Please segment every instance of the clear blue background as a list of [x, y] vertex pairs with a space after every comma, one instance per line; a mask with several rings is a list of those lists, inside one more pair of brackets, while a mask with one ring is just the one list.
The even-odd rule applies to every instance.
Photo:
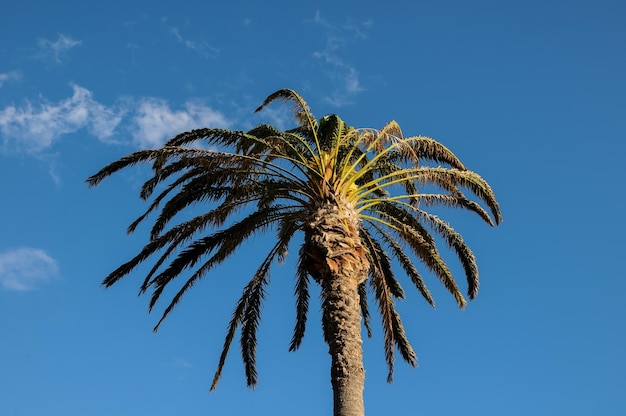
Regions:
[[140, 168], [117, 175], [95, 189], [88, 189], [83, 180], [106, 164], [139, 148], [156, 146], [176, 132], [206, 125], [245, 129], [263, 121], [289, 126], [288, 113], [277, 105], [256, 116], [251, 113], [268, 94], [282, 87], [299, 90], [317, 116], [338, 112], [351, 126], [378, 127], [395, 118], [406, 135], [429, 135], [441, 141], [493, 185], [506, 221], [494, 230], [464, 212], [446, 215], [475, 250], [481, 273], [481, 294], [461, 312], [432, 276], [428, 276], [438, 307], [432, 311], [404, 279], [409, 298], [398, 306], [421, 365], [416, 370], [398, 361], [394, 385], [387, 384], [380, 325], [374, 317], [374, 338], [364, 340], [367, 414], [487, 415], [626, 415], [626, 341], [623, 300], [626, 287], [624, 270], [626, 95], [626, 6], [623, 1], [550, 1], [286, 2], [83, 2], [24, 1], [3, 3], [0, 21], [0, 415], [219, 415], [223, 414], [314, 415], [332, 413], [328, 355], [320, 333], [318, 297], [314, 291], [307, 335], [299, 352], [287, 353], [294, 319], [293, 268], [297, 246], [287, 264], [275, 267], [260, 330], [258, 361], [260, 376], [256, 391], [248, 391], [235, 344], [217, 392], [207, 393], [233, 306], [257, 264], [265, 239], [257, 236], [240, 254], [197, 285], [156, 334], [150, 332], [162, 309], [147, 315], [148, 297], [136, 298], [143, 268], [106, 292], [99, 281], [143, 246], [146, 228], [129, 237], [124, 229], [145, 207], [136, 194], [147, 172]]

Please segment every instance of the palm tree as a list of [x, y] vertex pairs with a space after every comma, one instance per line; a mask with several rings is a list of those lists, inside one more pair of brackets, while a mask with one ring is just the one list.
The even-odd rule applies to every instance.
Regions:
[[[255, 362], [257, 328], [271, 264], [284, 260], [290, 242], [297, 236], [302, 236], [295, 276], [296, 319], [289, 350], [297, 350], [303, 340], [309, 306], [309, 288], [312, 283], [320, 285], [323, 335], [329, 348], [335, 415], [364, 415], [361, 322], [371, 337], [367, 284], [373, 292], [382, 320], [385, 355], [389, 370], [388, 381], [392, 381], [395, 349], [409, 365], [416, 366], [416, 356], [408, 340], [394, 302], [406, 296], [391, 267], [394, 259], [429, 304], [435, 304], [414, 261], [418, 261], [442, 282], [462, 309], [467, 303], [436, 245], [436, 237], [456, 254], [467, 278], [469, 300], [477, 295], [479, 283], [475, 257], [462, 238], [447, 222], [425, 209], [438, 206], [468, 209], [493, 226], [501, 221], [500, 209], [491, 188], [479, 175], [466, 169], [453, 153], [435, 140], [423, 136], [405, 137], [394, 120], [380, 130], [352, 128], [335, 114], [316, 119], [303, 99], [294, 91], [284, 89], [271, 94], [256, 111], [277, 100], [292, 103], [297, 127], [283, 132], [270, 125], [260, 125], [247, 132], [205, 128], [179, 134], [159, 149], [137, 151], [107, 166], [86, 181], [92, 187], [119, 170], [143, 162], [152, 163], [153, 176], [144, 183], [139, 196], [145, 200], [154, 197], [146, 212], [128, 227], [129, 234], [154, 211], [158, 211], [147, 245], [131, 260], [119, 267], [102, 281], [108, 288], [152, 256], [156, 258], [141, 286], [140, 293], [152, 290], [151, 311], [168, 285], [177, 277], [186, 278], [164, 311], [155, 332], [187, 291], [200, 279], [233, 254], [250, 236], [272, 230], [276, 239], [236, 304], [210, 390], [218, 384], [229, 349], [238, 329], [248, 386], [253, 387], [258, 383]], [[174, 221], [177, 214], [198, 203], [204, 212], [190, 219]], [[483, 205], [467, 198], [464, 192], [471, 192]], [[423, 161], [436, 162], [438, 167], [423, 165]], [[189, 146], [198, 141], [205, 143], [201, 148]], [[155, 194], [156, 186], [171, 181]]]

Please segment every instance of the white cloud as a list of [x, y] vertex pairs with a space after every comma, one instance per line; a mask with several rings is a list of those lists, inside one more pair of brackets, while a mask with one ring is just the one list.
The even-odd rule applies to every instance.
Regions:
[[128, 132], [138, 147], [158, 147], [171, 137], [183, 131], [203, 127], [227, 127], [231, 124], [223, 114], [199, 102], [191, 100], [184, 103], [180, 109], [172, 109], [166, 100], [158, 98], [146, 98], [118, 100], [117, 104], [108, 106], [96, 101], [91, 91], [77, 85], [73, 85], [73, 96], [53, 104], [42, 98], [36, 105], [28, 101], [22, 106], [8, 106], [0, 110], [0, 149], [9, 152], [23, 152], [40, 155], [51, 147], [65, 135], [85, 130], [100, 140], [106, 142], [122, 142], [113, 138], [121, 131]]
[[35, 106], [28, 101], [23, 107], [9, 106], [0, 111], [0, 131], [5, 149], [37, 153], [48, 148], [63, 135], [87, 128], [90, 133], [103, 141], [111, 138], [122, 119], [124, 111], [106, 106], [94, 100], [91, 91], [77, 85], [73, 85], [73, 96], [57, 103], [43, 102]]
[[62, 34], [59, 34], [57, 39], [53, 41], [46, 39], [38, 39], [39, 52], [38, 57], [42, 59], [50, 60], [55, 63], [61, 63], [66, 55], [66, 52], [73, 48], [82, 44], [82, 42], [71, 38]]
[[0, 73], [0, 88], [2, 87], [4, 83], [13, 80], [18, 80], [21, 78], [21, 74], [19, 72], [15, 71], [10, 71], [12, 72], [4, 73]]
[[39, 249], [29, 248], [20, 248], [0, 253], [0, 283], [5, 289], [17, 291], [27, 291], [35, 289], [42, 284], [47, 282], [58, 275], [58, 269], [57, 262], [44, 251]]
[[204, 41], [198, 42], [189, 40], [182, 37], [176, 27], [172, 27], [169, 32], [176, 38], [179, 43], [185, 46], [185, 47], [194, 51], [204, 58], [213, 58], [217, 57], [219, 53], [219, 49], [216, 48]]
[[207, 127], [228, 127], [230, 123], [224, 115], [208, 107], [196, 102], [188, 101], [182, 110], [172, 110], [166, 100], [155, 98], [145, 98], [140, 101], [137, 112], [134, 118], [133, 137], [136, 143], [141, 147], [159, 147], [168, 139], [179, 133], [196, 128]]

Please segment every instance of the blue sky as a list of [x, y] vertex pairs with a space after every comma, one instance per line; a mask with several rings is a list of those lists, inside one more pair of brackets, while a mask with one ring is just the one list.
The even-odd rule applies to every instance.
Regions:
[[125, 235], [125, 229], [145, 208], [136, 193], [147, 172], [140, 168], [122, 173], [89, 190], [83, 180], [106, 164], [137, 149], [158, 146], [171, 135], [195, 127], [249, 128], [262, 121], [289, 127], [288, 114], [278, 105], [255, 116], [252, 112], [268, 94], [283, 87], [300, 91], [317, 116], [338, 112], [350, 125], [376, 128], [395, 118], [407, 135], [428, 135], [441, 141], [492, 184], [503, 210], [505, 222], [495, 230], [463, 212], [446, 215], [472, 246], [478, 258], [482, 282], [479, 297], [461, 312], [432, 277], [428, 277], [438, 308], [432, 311], [405, 280], [408, 298], [399, 305], [409, 337], [420, 359], [417, 370], [398, 362], [394, 384], [387, 384], [380, 326], [374, 319], [374, 337], [364, 341], [367, 414], [488, 415], [622, 415], [626, 413], [626, 356], [624, 244], [626, 118], [626, 5], [623, 1], [427, 2], [300, 2], [146, 2], [22, 1], [3, 6], [0, 16], [0, 324], [0, 415], [211, 415], [228, 414], [307, 415], [330, 414], [332, 407], [328, 356], [319, 329], [319, 307], [314, 302], [304, 344], [296, 354], [287, 351], [294, 319], [292, 290], [294, 255], [285, 265], [275, 267], [261, 326], [258, 356], [259, 386], [249, 392], [235, 347], [216, 392], [208, 392], [230, 314], [245, 282], [257, 267], [259, 236], [238, 256], [198, 284], [155, 335], [151, 330], [160, 315], [147, 313], [148, 297], [137, 298], [141, 269], [106, 292], [99, 284], [102, 278], [141, 249], [147, 234]]

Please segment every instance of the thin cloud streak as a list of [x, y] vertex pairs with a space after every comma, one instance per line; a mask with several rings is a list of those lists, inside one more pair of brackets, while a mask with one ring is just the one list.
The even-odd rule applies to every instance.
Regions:
[[21, 75], [19, 72], [15, 71], [9, 71], [11, 72], [4, 73], [0, 73], [0, 88], [6, 83], [10, 81], [15, 81], [21, 79]]
[[219, 54], [219, 49], [216, 48], [204, 41], [199, 42], [193, 41], [183, 38], [176, 27], [172, 27], [169, 31], [171, 35], [175, 37], [178, 42], [183, 45], [187, 48], [197, 53], [205, 59], [210, 58], [216, 58]]
[[39, 52], [37, 57], [44, 60], [49, 60], [57, 64], [61, 63], [65, 59], [67, 51], [82, 44], [82, 41], [76, 40], [68, 36], [59, 33], [57, 40], [53, 41], [44, 38], [38, 40]]
[[59, 270], [56, 260], [40, 249], [30, 248], [20, 248], [0, 253], [0, 285], [5, 289], [13, 291], [30, 291], [36, 289], [57, 276], [58, 276]]
[[321, 60], [326, 66], [330, 68], [327, 72], [328, 76], [332, 81], [336, 88], [325, 98], [330, 104], [338, 107], [346, 105], [350, 103], [352, 98], [364, 89], [360, 81], [358, 70], [352, 65], [342, 58], [340, 51], [347, 43], [352, 38], [361, 40], [367, 38], [364, 30], [372, 26], [373, 22], [369, 20], [365, 22], [360, 26], [356, 25], [353, 21], [349, 20], [347, 24], [341, 27], [336, 26], [329, 23], [321, 17], [319, 10], [315, 15], [313, 22], [317, 25], [323, 28], [326, 32], [326, 44], [323, 50], [313, 52], [312, 56], [317, 59]]

